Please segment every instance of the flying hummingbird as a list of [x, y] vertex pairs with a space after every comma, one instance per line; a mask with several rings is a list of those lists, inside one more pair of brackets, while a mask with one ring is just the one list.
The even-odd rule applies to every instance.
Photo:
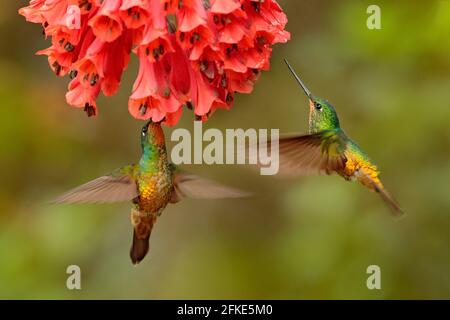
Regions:
[[335, 109], [327, 100], [314, 96], [302, 81], [288, 61], [284, 59], [287, 66], [309, 99], [309, 134], [291, 137], [281, 138], [279, 143], [280, 165], [280, 173], [292, 175], [327, 174], [337, 173], [348, 181], [355, 180], [371, 190], [380, 194], [382, 199], [388, 204], [394, 214], [398, 215], [402, 213], [401, 209], [384, 187], [379, 177], [379, 171], [367, 155], [353, 140], [348, 137], [341, 127], [338, 116]]
[[149, 247], [149, 237], [156, 221], [168, 203], [176, 203], [185, 197], [200, 199], [213, 199], [236, 198], [250, 196], [246, 192], [221, 185], [194, 175], [181, 172], [176, 166], [168, 161], [164, 135], [161, 125], [150, 121], [142, 128], [141, 135], [142, 156], [138, 164], [127, 165], [118, 169], [107, 175], [98, 178], [80, 186], [62, 195], [52, 202], [56, 204], [83, 203], [108, 203], [126, 201], [133, 201], [131, 212], [131, 221], [133, 228], [133, 238], [130, 255], [133, 264], [138, 264], [147, 254]]

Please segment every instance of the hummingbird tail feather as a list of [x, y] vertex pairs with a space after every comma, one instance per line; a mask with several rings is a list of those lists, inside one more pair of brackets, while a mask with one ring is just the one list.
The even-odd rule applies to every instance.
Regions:
[[131, 209], [131, 221], [134, 228], [132, 245], [130, 251], [130, 256], [132, 263], [136, 265], [142, 261], [148, 252], [149, 248], [149, 239], [154, 225], [156, 221], [156, 215], [150, 213], [142, 212], [135, 208]]
[[144, 239], [139, 239], [136, 234], [136, 230], [133, 233], [133, 240], [132, 245], [130, 251], [130, 257], [133, 264], [136, 265], [140, 263], [144, 258], [148, 252], [149, 248], [149, 235]]
[[379, 188], [377, 185], [376, 190], [380, 195], [381, 197], [390, 208], [395, 216], [402, 216], [404, 213], [400, 207], [399, 205], [387, 191], [383, 187]]
[[377, 176], [374, 177], [366, 172], [359, 170], [359, 181], [365, 186], [378, 193], [384, 201], [389, 207], [394, 215], [398, 217], [402, 216], [404, 214], [402, 210], [398, 204], [385, 188], [380, 180]]

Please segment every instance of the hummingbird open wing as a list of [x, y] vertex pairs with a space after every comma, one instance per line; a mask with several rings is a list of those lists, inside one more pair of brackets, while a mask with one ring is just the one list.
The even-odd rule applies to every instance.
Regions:
[[332, 130], [327, 130], [321, 132], [308, 135], [297, 136], [281, 138], [279, 142], [279, 173], [283, 175], [300, 175], [323, 174], [329, 174], [344, 169], [347, 160], [344, 153], [346, 146], [346, 138], [343, 132]]
[[251, 196], [251, 193], [234, 188], [229, 187], [197, 176], [192, 174], [185, 173], [178, 171], [175, 171], [173, 180], [174, 184], [174, 190], [171, 201], [173, 203], [179, 202], [182, 198], [205, 199], [215, 199], [238, 198], [247, 197]]
[[132, 176], [132, 172], [135, 166], [129, 165], [116, 170], [110, 174], [100, 177], [71, 190], [55, 199], [51, 203], [56, 204], [87, 203], [109, 203], [126, 201], [131, 200], [139, 196], [139, 193], [135, 182]]

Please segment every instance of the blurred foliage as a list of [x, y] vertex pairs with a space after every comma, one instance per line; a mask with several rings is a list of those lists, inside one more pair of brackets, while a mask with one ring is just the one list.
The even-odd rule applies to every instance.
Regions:
[[[271, 177], [262, 177], [242, 166], [192, 166], [185, 169], [222, 182], [255, 191], [257, 196], [249, 200], [205, 201], [189, 200], [166, 208], [152, 235], [150, 254], [139, 267], [132, 267], [128, 257], [131, 235], [128, 204], [111, 205], [51, 206], [44, 204], [56, 194], [139, 158], [138, 134], [141, 123], [128, 116], [127, 99], [137, 70], [135, 58], [126, 74], [120, 93], [115, 97], [99, 100], [100, 116], [93, 120], [65, 104], [64, 95], [68, 79], [57, 79], [50, 71], [44, 58], [33, 56], [34, 52], [47, 46], [38, 26], [26, 23], [16, 12], [27, 1], [5, 2], [0, 13], [0, 261], [0, 298], [288, 298], [395, 298], [450, 298], [450, 199], [448, 192], [450, 185], [450, 41], [450, 1], [366, 1], [280, 0], [290, 19], [288, 27], [294, 37], [289, 44], [275, 47], [271, 72], [263, 74], [252, 95], [239, 95], [233, 111], [218, 111], [204, 127], [231, 128], [280, 128], [281, 132], [305, 132], [307, 128], [307, 101], [282, 63], [282, 57], [288, 57], [314, 93], [327, 98], [337, 107], [345, 130], [371, 155], [382, 171], [385, 183], [407, 212], [406, 219], [394, 222], [380, 198], [355, 184], [347, 183], [339, 177], [311, 177], [286, 181]], [[366, 287], [366, 267], [372, 263], [382, 267], [382, 291], [369, 291]], [[66, 290], [66, 267], [73, 263], [82, 268], [82, 291]], [[368, 30], [366, 26], [368, 4], [378, 4], [382, 11], [382, 30]], [[192, 114], [185, 113], [180, 126], [192, 128]]]

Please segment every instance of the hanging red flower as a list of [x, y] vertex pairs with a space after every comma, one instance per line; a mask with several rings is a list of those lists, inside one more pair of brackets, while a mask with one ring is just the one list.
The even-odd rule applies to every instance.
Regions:
[[218, 108], [228, 108], [233, 104], [235, 92], [250, 93], [261, 70], [268, 70], [273, 44], [287, 42], [291, 36], [285, 29], [287, 17], [275, 0], [31, 0], [29, 6], [18, 10], [30, 22], [42, 24], [46, 36], [51, 38], [53, 45], [37, 54], [47, 55], [52, 70], [59, 76], [69, 75], [71, 79], [66, 97], [68, 104], [84, 109], [90, 117], [97, 114], [96, 100], [101, 91], [106, 97], [115, 94], [118, 90], [122, 74], [128, 64], [132, 50], [139, 58], [140, 68], [129, 101], [129, 111], [135, 118], [162, 121], [169, 125], [176, 125], [184, 107], [193, 109], [197, 117], [205, 120]]

